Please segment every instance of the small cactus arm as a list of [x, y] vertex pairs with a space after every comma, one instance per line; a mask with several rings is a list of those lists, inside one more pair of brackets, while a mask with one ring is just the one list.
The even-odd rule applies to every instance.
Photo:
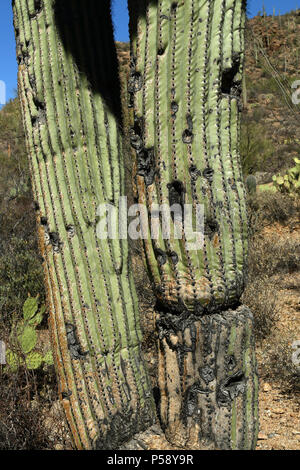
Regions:
[[33, 188], [36, 204], [40, 246], [43, 257], [50, 310], [50, 327], [60, 395], [75, 444], [78, 449], [115, 449], [124, 441], [153, 423], [154, 411], [151, 389], [141, 352], [141, 335], [136, 292], [128, 265], [128, 247], [126, 239], [103, 239], [97, 235], [99, 217], [98, 206], [109, 203], [114, 206], [118, 214], [119, 196], [123, 195], [124, 181], [122, 145], [118, 122], [120, 110], [116, 51], [115, 52], [109, 2], [70, 0], [13, 0], [13, 9], [17, 50], [19, 91], [26, 134]]
[[238, 303], [246, 283], [248, 224], [245, 193], [239, 154], [241, 93], [244, 59], [245, 0], [129, 0], [131, 45], [131, 73], [128, 86], [129, 106], [134, 108], [134, 121], [131, 133], [131, 143], [137, 155], [135, 183], [139, 202], [147, 205], [148, 212], [154, 214], [158, 207], [164, 204], [183, 208], [185, 204], [191, 204], [195, 212], [198, 204], [204, 207], [204, 243], [201, 249], [190, 249], [190, 236], [183, 230], [180, 239], [170, 230], [171, 235], [167, 240], [161, 236], [144, 239], [146, 262], [158, 301], [160, 416], [167, 438], [175, 445], [197, 448], [240, 449], [255, 449], [258, 430], [258, 382], [255, 358], [251, 311]]
[[255, 194], [257, 190], [257, 184], [256, 177], [253, 175], [248, 175], [248, 177], [246, 179], [246, 184], [247, 190], [249, 194]]

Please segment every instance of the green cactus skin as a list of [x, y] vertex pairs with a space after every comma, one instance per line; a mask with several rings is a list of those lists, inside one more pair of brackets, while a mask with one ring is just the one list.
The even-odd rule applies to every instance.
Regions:
[[[237, 307], [247, 278], [248, 224], [245, 192], [239, 155], [241, 97], [244, 59], [245, 0], [128, 0], [131, 19], [130, 25], [131, 43], [131, 74], [128, 86], [130, 107], [134, 107], [134, 123], [131, 133], [132, 145], [136, 152], [136, 185], [139, 202], [147, 204], [148, 212], [156, 204], [203, 204], [205, 213], [204, 249], [191, 251], [187, 249], [186, 239], [153, 240], [149, 238], [144, 241], [146, 262], [159, 304], [159, 386], [161, 394], [160, 412], [162, 424], [167, 437], [174, 445], [196, 448], [239, 449], [255, 449], [258, 429], [258, 388], [251, 315], [245, 307]], [[214, 379], [208, 385], [200, 376], [199, 367], [213, 369]], [[231, 347], [234, 365], [231, 371], [225, 364]], [[228, 393], [224, 406], [218, 398], [220, 389]], [[232, 385], [233, 395], [225, 388]]]
[[152, 394], [141, 351], [141, 337], [136, 292], [128, 265], [128, 246], [125, 240], [100, 240], [96, 235], [97, 209], [100, 203], [117, 203], [124, 186], [121, 137], [118, 126], [119, 92], [118, 85], [112, 77], [117, 77], [117, 62], [114, 47], [109, 2], [64, 0], [14, 0], [13, 6], [19, 68], [19, 91], [26, 134], [39, 231], [40, 248], [43, 256], [50, 311], [50, 326], [61, 399], [77, 449], [113, 449], [137, 432], [152, 424], [154, 415]]

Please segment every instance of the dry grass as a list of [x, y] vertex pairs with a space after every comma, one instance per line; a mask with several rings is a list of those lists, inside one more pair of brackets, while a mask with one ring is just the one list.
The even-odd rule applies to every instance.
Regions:
[[[66, 425], [63, 416], [57, 417], [56, 422], [53, 421], [50, 432], [45, 423], [53, 404], [58, 400], [57, 385], [55, 373], [53, 366], [42, 367], [35, 371], [29, 370], [24, 366], [20, 366], [17, 371], [5, 370], [5, 367], [0, 365], [0, 450], [48, 450], [54, 449], [56, 444], [63, 441], [63, 435], [62, 428]], [[10, 340], [8, 322], [3, 319], [0, 322], [1, 339], [12, 351], [17, 352], [13, 344]]]
[[270, 335], [276, 323], [278, 316], [278, 308], [276, 302], [277, 298], [275, 285], [271, 284], [268, 278], [261, 276], [260, 277], [251, 281], [248, 285], [243, 296], [243, 303], [249, 306], [254, 316], [255, 321], [254, 325], [255, 329], [255, 336], [257, 341], [261, 342], [262, 340]]
[[49, 435], [44, 425], [44, 416], [45, 412], [52, 400], [54, 376], [54, 371], [50, 372], [48, 371], [46, 375], [42, 373], [35, 373], [21, 368], [18, 372], [7, 375], [0, 371], [0, 450], [42, 450], [54, 448], [54, 443], [49, 439]]

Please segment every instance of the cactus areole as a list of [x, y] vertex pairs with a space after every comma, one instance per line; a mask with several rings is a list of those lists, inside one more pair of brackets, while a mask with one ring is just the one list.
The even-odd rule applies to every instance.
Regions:
[[[158, 303], [159, 360], [158, 381], [160, 395], [158, 415], [167, 439], [176, 446], [199, 449], [255, 449], [258, 430], [257, 379], [251, 312], [239, 302], [246, 280], [248, 226], [245, 193], [239, 156], [241, 89], [244, 59], [245, 0], [129, 0], [131, 47], [131, 72], [128, 84], [129, 105], [135, 110], [130, 139], [136, 156], [136, 184], [139, 202], [145, 205], [150, 213], [155, 204], [204, 206], [204, 243], [201, 249], [190, 251], [187, 236], [144, 240], [146, 262]], [[141, 351], [141, 332], [135, 288], [129, 267], [127, 241], [122, 239], [99, 239], [96, 228], [98, 205], [108, 203], [118, 206], [119, 196], [124, 195], [124, 161], [120, 131], [120, 102], [116, 53], [114, 45], [109, 1], [89, 0], [13, 0], [13, 7], [19, 69], [19, 87], [38, 222], [40, 247], [44, 260], [54, 358], [58, 377], [60, 396], [77, 449], [113, 449], [153, 423], [155, 415], [151, 387]]]

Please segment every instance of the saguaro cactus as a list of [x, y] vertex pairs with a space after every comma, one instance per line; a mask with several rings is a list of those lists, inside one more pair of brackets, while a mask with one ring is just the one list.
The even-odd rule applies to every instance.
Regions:
[[123, 191], [122, 143], [118, 126], [120, 104], [116, 55], [114, 45], [109, 2], [70, 0], [13, 0], [13, 7], [19, 69], [19, 89], [27, 141], [39, 229], [40, 248], [43, 255], [50, 310], [50, 324], [61, 399], [77, 448], [116, 448], [120, 443], [151, 424], [154, 416], [151, 391], [140, 348], [141, 336], [135, 287], [128, 266], [128, 248], [126, 240], [99, 239], [97, 235], [97, 209], [100, 204], [111, 203], [118, 209], [118, 200]]
[[205, 227], [203, 250], [189, 250], [184, 230], [180, 241], [173, 236], [168, 239], [146, 239], [144, 243], [147, 264], [158, 301], [160, 342], [159, 347], [159, 383], [161, 395], [160, 416], [168, 439], [175, 444], [203, 448], [255, 448], [258, 429], [257, 396], [257, 379], [252, 328], [252, 316], [248, 309], [238, 305], [246, 280], [248, 226], [244, 187], [239, 157], [239, 145], [241, 90], [244, 56], [245, 0], [129, 0], [131, 40], [131, 76], [129, 82], [130, 106], [134, 106], [134, 122], [131, 138], [137, 157], [136, 183], [139, 202], [147, 205], [149, 212], [162, 204], [190, 204], [196, 209], [197, 203], [204, 206]]

